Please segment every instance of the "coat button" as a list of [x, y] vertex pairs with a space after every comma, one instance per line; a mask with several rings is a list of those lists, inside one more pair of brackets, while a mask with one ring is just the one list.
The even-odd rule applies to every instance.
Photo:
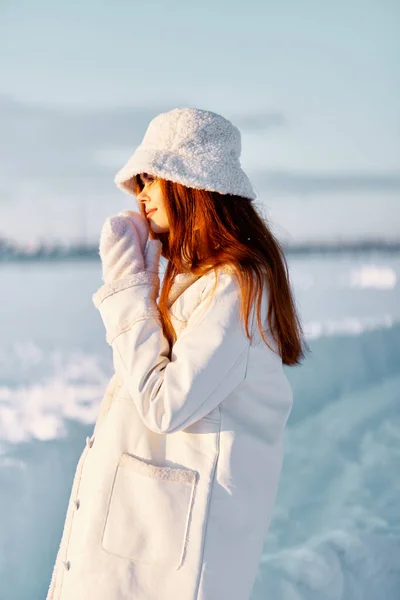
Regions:
[[79, 509], [80, 505], [80, 501], [79, 499], [75, 499], [73, 502], [76, 509]]
[[65, 568], [68, 571], [69, 570], [71, 565], [70, 566], [70, 561], [63, 561], [63, 564]]
[[93, 445], [94, 439], [94, 436], [90, 437], [88, 436], [86, 439], [86, 444], [90, 449]]

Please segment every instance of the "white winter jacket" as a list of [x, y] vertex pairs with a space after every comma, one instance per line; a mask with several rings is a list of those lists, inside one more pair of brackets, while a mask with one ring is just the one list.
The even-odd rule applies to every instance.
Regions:
[[[178, 336], [168, 360], [169, 346], [163, 333], [155, 301], [159, 285], [158, 275], [141, 272], [130, 278], [103, 286], [92, 296], [105, 324], [107, 341], [112, 347], [115, 372], [106, 390], [95, 427], [78, 462], [60, 546], [46, 600], [248, 600], [255, 580], [264, 540], [270, 521], [281, 469], [283, 432], [292, 406], [292, 391], [284, 372], [281, 357], [267, 347], [258, 333], [254, 308], [250, 320], [254, 343], [247, 338], [239, 314], [239, 287], [229, 267], [219, 271], [216, 291], [210, 301], [217, 275], [212, 271], [197, 279], [189, 273], [177, 275], [170, 296], [170, 314]], [[265, 288], [261, 315], [266, 325], [268, 294]], [[269, 343], [276, 349], [273, 338], [268, 334]]]

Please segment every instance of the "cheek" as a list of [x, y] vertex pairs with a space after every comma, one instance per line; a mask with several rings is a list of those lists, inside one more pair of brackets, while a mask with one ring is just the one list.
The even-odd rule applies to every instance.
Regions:
[[157, 187], [154, 191], [154, 198], [159, 206], [164, 206], [164, 199], [162, 191], [158, 185]]

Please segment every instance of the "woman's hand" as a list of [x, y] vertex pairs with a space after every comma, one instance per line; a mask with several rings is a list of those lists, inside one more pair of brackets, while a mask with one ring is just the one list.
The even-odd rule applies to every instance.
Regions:
[[158, 272], [162, 245], [160, 241], [149, 239], [149, 226], [145, 217], [138, 212], [130, 211], [125, 211], [107, 219], [103, 226], [100, 237], [99, 251], [102, 262], [102, 273], [104, 283], [109, 283], [115, 280], [131, 276], [140, 271]]

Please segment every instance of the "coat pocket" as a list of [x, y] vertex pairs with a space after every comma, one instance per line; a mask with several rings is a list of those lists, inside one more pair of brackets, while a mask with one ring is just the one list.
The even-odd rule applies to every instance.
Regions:
[[125, 452], [120, 458], [116, 471], [112, 488], [102, 538], [102, 546], [104, 550], [137, 563], [141, 563], [178, 569], [183, 562], [188, 538], [193, 502], [198, 476], [198, 471], [189, 469], [154, 465]]

